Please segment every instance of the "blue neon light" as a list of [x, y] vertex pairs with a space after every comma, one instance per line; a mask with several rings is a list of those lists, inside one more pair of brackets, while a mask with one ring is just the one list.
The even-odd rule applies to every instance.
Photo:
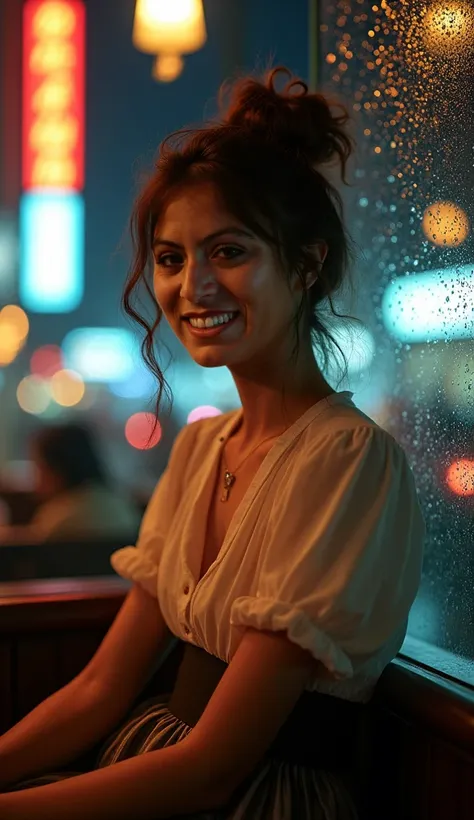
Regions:
[[438, 340], [474, 339], [474, 303], [472, 297], [474, 281], [474, 263], [463, 266], [432, 270], [397, 278], [388, 285], [384, 293], [382, 304], [382, 313], [385, 326], [393, 336], [404, 342], [428, 342]]
[[81, 304], [84, 288], [84, 204], [82, 195], [75, 192], [34, 191], [22, 194], [20, 205], [20, 275], [19, 288], [20, 302], [27, 310], [42, 313], [60, 313], [72, 311]]
[[78, 372], [85, 381], [108, 382], [116, 382], [128, 380], [134, 380], [136, 372], [140, 365], [137, 340], [129, 329], [117, 328], [106, 328], [82, 327], [73, 329], [67, 333], [62, 343], [62, 349], [66, 367]]

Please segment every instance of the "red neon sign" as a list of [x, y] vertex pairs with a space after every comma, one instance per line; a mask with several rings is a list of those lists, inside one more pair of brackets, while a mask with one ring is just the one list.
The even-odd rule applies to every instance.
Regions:
[[82, 190], [84, 182], [84, 134], [85, 126], [84, 103], [85, 68], [85, 9], [82, 0], [26, 0], [23, 14], [23, 189], [28, 190], [34, 188], [50, 188], [66, 190]]

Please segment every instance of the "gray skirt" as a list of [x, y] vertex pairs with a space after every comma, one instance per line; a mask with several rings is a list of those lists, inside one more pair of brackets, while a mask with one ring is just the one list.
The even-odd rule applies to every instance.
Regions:
[[[234, 793], [230, 801], [220, 810], [182, 815], [190, 820], [279, 820], [358, 820], [358, 815], [348, 790], [342, 778], [336, 773], [265, 757], [251, 774]], [[121, 727], [112, 734], [102, 746], [91, 769], [97, 769], [114, 764], [137, 755], [167, 747], [178, 743], [188, 735], [192, 728], [171, 713], [163, 696], [153, 698], [140, 704]], [[49, 784], [84, 773], [71, 766], [71, 770], [40, 776], [17, 784], [9, 790], [14, 791]]]

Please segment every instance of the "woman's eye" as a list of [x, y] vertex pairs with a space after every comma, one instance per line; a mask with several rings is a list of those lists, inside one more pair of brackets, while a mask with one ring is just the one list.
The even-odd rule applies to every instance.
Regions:
[[180, 255], [175, 253], [163, 253], [156, 257], [156, 265], [162, 267], [167, 268], [179, 265], [183, 262]]
[[220, 256], [225, 259], [230, 260], [235, 259], [244, 253], [243, 249], [235, 246], [227, 245], [222, 245], [215, 249], [213, 256]]

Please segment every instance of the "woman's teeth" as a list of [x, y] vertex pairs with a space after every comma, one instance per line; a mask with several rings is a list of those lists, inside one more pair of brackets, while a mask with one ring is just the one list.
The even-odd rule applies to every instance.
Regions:
[[235, 317], [236, 313], [235, 312], [231, 313], [225, 313], [211, 317], [206, 317], [205, 319], [194, 317], [190, 317], [189, 321], [192, 326], [198, 328], [211, 328], [211, 327], [227, 323], [231, 321]]

